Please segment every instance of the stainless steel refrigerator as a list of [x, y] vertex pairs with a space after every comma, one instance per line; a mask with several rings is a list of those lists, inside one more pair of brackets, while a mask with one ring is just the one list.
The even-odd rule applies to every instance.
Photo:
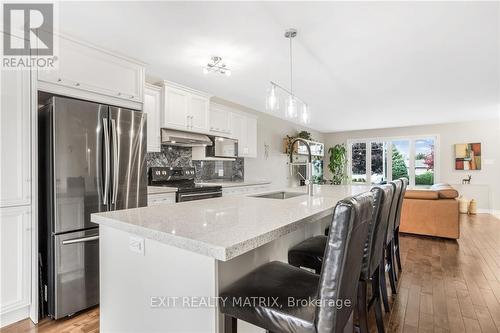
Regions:
[[40, 93], [45, 98], [39, 110], [39, 228], [41, 288], [40, 293], [42, 315], [58, 319], [95, 305], [99, 303], [99, 227], [89, 220], [92, 213], [147, 206], [147, 176], [145, 156], [146, 150], [146, 116], [143, 112]]

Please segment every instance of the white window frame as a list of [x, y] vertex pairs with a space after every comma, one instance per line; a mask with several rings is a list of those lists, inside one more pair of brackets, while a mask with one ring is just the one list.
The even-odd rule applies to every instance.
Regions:
[[[409, 141], [409, 163], [408, 170], [410, 181], [409, 186], [415, 187], [415, 160], [416, 152], [415, 143], [417, 140], [434, 139], [434, 184], [439, 183], [440, 175], [440, 138], [439, 134], [426, 134], [424, 135], [399, 136], [389, 137], [380, 137], [362, 138], [348, 139], [346, 143], [347, 145], [347, 156], [348, 160], [347, 167], [349, 183], [352, 183], [352, 145], [358, 143], [365, 143], [366, 147], [366, 174], [367, 184], [371, 184], [371, 143], [381, 143], [379, 142], [387, 143], [387, 161], [392, 161], [392, 141]], [[388, 163], [387, 174], [387, 181], [392, 181], [392, 163]]]

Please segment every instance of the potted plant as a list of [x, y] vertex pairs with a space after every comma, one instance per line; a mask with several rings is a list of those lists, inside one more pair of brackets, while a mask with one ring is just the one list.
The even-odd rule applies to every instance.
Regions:
[[330, 156], [330, 160], [328, 166], [329, 169], [332, 174], [332, 183], [335, 185], [340, 185], [347, 177], [346, 170], [347, 156], [347, 150], [345, 144], [338, 144], [328, 149]]

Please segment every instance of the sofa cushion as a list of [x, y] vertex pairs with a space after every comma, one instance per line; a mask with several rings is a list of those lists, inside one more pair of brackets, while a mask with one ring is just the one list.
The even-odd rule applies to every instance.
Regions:
[[459, 192], [449, 185], [444, 183], [439, 183], [441, 184], [436, 184], [432, 186], [431, 185], [431, 190], [437, 191], [439, 194], [439, 198], [444, 199], [453, 199], [458, 197], [459, 196]]
[[407, 199], [414, 199], [433, 200], [437, 200], [439, 199], [439, 195], [438, 191], [431, 190], [425, 189], [415, 189], [411, 190], [406, 190], [404, 198]]

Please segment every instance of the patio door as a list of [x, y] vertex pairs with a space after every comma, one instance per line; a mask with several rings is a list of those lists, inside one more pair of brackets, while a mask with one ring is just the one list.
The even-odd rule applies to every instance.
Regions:
[[383, 184], [398, 178], [405, 177], [409, 179], [411, 186], [429, 186], [435, 184], [437, 177], [436, 164], [438, 144], [438, 136], [426, 136], [424, 137], [390, 138], [360, 139], [352, 140], [348, 140], [348, 165], [349, 179], [352, 184], [368, 184], [372, 185]]

